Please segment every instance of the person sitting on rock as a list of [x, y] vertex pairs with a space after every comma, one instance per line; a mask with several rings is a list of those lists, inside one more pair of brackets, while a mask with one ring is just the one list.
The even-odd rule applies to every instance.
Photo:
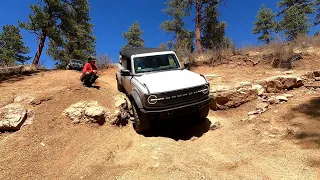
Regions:
[[83, 86], [92, 87], [96, 80], [99, 76], [97, 72], [97, 68], [95, 64], [95, 58], [93, 57], [89, 57], [88, 60], [88, 62], [84, 65], [80, 79], [82, 82]]

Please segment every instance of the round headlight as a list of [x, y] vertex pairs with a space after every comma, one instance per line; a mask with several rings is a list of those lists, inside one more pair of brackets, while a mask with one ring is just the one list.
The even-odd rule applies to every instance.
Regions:
[[204, 90], [203, 93], [205, 94], [209, 93], [210, 89], [211, 88], [207, 85], [206, 85]]
[[153, 104], [152, 105], [157, 103], [157, 96], [153, 95], [150, 95], [147, 100], [149, 104]]

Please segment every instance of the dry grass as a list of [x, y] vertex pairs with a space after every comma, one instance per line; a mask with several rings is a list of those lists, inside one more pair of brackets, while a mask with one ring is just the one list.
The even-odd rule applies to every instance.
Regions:
[[[194, 57], [195, 61], [192, 65], [199, 66], [204, 65], [213, 66], [217, 66], [223, 64], [228, 64], [236, 58], [233, 57], [237, 56], [239, 60], [243, 61], [244, 60], [258, 59], [258, 63], [267, 64], [275, 68], [284, 68], [289, 69], [293, 68], [293, 62], [302, 59], [302, 56], [307, 56], [311, 55], [316, 57], [320, 56], [320, 49], [318, 48], [320, 45], [320, 36], [313, 37], [307, 36], [299, 36], [295, 41], [289, 42], [285, 41], [284, 39], [278, 38], [269, 44], [260, 46], [244, 45], [243, 48], [234, 49], [230, 48], [215, 50], [208, 50], [200, 57], [195, 54], [192, 55], [188, 54], [188, 57]], [[180, 53], [184, 55], [186, 53]]]

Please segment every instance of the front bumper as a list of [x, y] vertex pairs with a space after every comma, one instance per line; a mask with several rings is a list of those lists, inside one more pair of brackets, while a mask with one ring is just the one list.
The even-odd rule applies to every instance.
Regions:
[[149, 120], [153, 120], [157, 119], [158, 120], [164, 120], [171, 119], [177, 117], [194, 113], [201, 111], [204, 107], [208, 106], [210, 102], [210, 97], [207, 98], [207, 99], [197, 102], [186, 105], [176, 107], [167, 109], [159, 110], [150, 110], [140, 109], [141, 115], [145, 118]]

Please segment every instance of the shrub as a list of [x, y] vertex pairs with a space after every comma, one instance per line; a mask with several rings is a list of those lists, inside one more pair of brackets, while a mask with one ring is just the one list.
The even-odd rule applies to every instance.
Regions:
[[97, 68], [102, 70], [105, 69], [109, 68], [113, 66], [112, 61], [110, 57], [108, 55], [104, 54], [105, 55], [101, 55], [97, 57], [96, 64]]

